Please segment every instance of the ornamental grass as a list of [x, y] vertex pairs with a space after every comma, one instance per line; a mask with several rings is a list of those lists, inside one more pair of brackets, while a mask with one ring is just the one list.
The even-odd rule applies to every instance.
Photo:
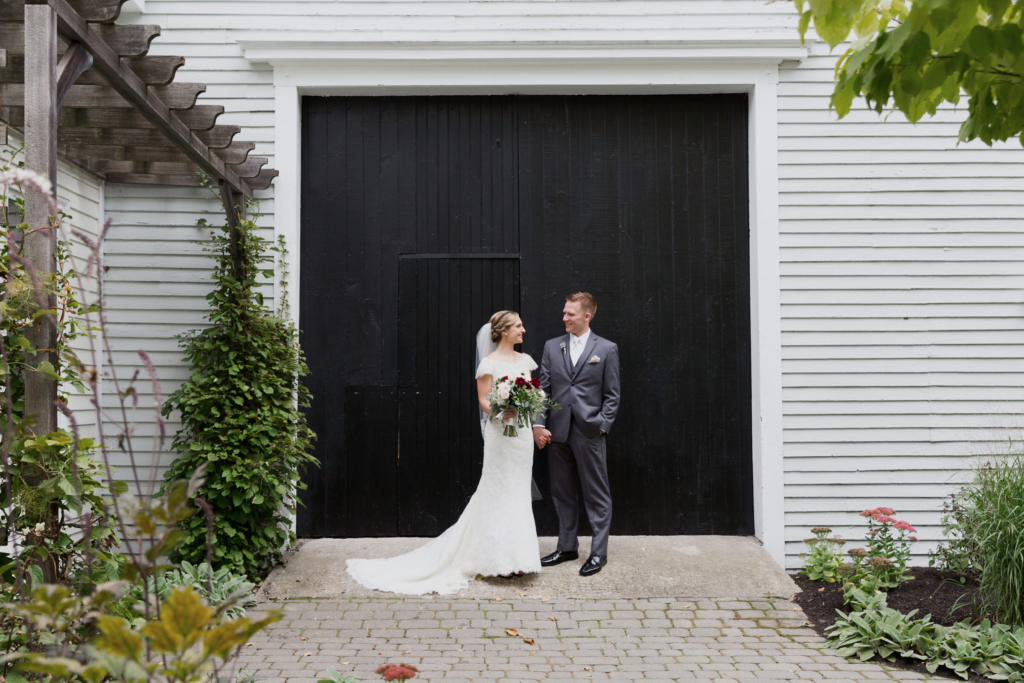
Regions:
[[964, 521], [965, 531], [971, 536], [972, 564], [979, 573], [978, 580], [982, 599], [1000, 622], [1015, 625], [1024, 625], [1024, 449], [1012, 442], [1008, 454], [987, 462], [976, 470], [974, 484], [961, 491], [960, 500], [966, 512]]

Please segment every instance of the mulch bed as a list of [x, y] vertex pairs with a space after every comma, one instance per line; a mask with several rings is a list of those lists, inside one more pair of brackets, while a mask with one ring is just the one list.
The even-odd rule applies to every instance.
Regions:
[[[987, 615], [977, 614], [974, 604], [976, 585], [968, 578], [961, 584], [959, 575], [931, 568], [917, 567], [908, 569], [915, 579], [905, 582], [901, 587], [888, 593], [887, 602], [888, 606], [905, 614], [917, 609], [916, 618], [932, 615], [932, 622], [947, 625], [966, 619], [976, 622]], [[801, 575], [793, 576], [801, 591], [793, 600], [799, 605], [818, 634], [826, 636], [825, 629], [834, 624], [837, 610], [846, 613], [850, 611], [843, 601], [843, 591], [840, 583], [811, 582]], [[877, 657], [873, 660], [897, 668], [912, 671], [930, 676], [939, 676], [962, 680], [941, 667], [935, 674], [930, 674], [921, 660], [899, 658], [894, 662], [887, 662]], [[969, 681], [981, 683], [991, 680], [971, 673]]]

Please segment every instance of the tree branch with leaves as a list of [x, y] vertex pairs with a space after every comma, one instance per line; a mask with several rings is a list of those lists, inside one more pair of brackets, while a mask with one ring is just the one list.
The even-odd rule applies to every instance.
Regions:
[[800, 15], [799, 29], [802, 40], [811, 27], [833, 49], [854, 36], [836, 65], [834, 90], [830, 103], [841, 118], [848, 114], [855, 98], [863, 97], [868, 107], [880, 113], [894, 107], [915, 123], [926, 115], [934, 116], [943, 103], [958, 105], [963, 95], [968, 96], [968, 115], [959, 132], [960, 141], [981, 140], [989, 145], [1020, 135], [1024, 127], [1024, 0], [919, 0], [910, 4], [899, 0], [793, 0]]

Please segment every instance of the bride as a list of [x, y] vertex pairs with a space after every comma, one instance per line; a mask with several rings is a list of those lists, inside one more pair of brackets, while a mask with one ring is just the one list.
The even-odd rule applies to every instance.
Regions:
[[[354, 580], [371, 589], [418, 595], [432, 593], [445, 594], [457, 592], [478, 575], [507, 577], [540, 571], [540, 555], [531, 499], [533, 440], [531, 429], [520, 429], [517, 437], [503, 436], [503, 422], [486, 419], [483, 425], [484, 456], [481, 477], [477, 488], [458, 521], [441, 535], [415, 550], [392, 559], [348, 559], [347, 570]], [[478, 399], [483, 414], [490, 412], [489, 395], [494, 377], [524, 375], [528, 378], [537, 365], [529, 355], [515, 352], [514, 345], [521, 343], [525, 330], [519, 315], [512, 311], [499, 311], [490, 318], [489, 340], [498, 347], [480, 361], [476, 374]], [[478, 340], [478, 347], [489, 348], [486, 337]], [[512, 418], [509, 410], [504, 417]]]

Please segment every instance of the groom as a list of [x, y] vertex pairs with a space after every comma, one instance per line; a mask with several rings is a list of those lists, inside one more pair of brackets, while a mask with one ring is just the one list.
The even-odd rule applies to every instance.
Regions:
[[541, 387], [562, 410], [552, 410], [539, 417], [533, 428], [535, 442], [540, 449], [550, 444], [549, 461], [552, 495], [560, 525], [557, 551], [541, 559], [542, 566], [551, 566], [578, 558], [578, 504], [575, 477], [577, 470], [582, 486], [584, 503], [593, 531], [590, 557], [580, 570], [582, 576], [597, 574], [607, 562], [607, 548], [612, 509], [606, 462], [606, 437], [616, 417], [620, 394], [618, 350], [616, 344], [597, 336], [589, 327], [598, 306], [590, 293], [579, 292], [568, 296], [562, 314], [567, 334], [550, 340], [545, 344], [540, 371]]

